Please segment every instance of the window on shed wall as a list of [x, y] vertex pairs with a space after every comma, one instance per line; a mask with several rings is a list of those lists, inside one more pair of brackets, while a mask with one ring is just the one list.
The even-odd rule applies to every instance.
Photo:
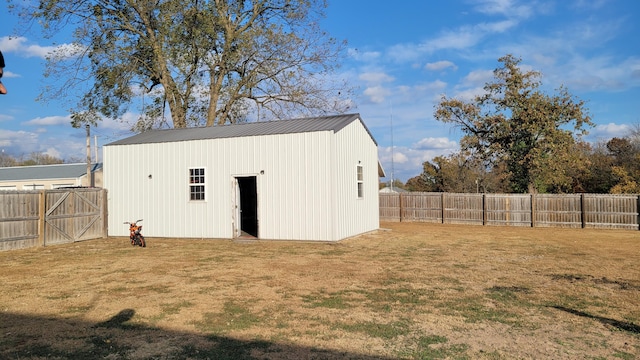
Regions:
[[189, 171], [189, 186], [190, 200], [205, 201], [205, 168], [190, 168]]
[[24, 190], [41, 190], [45, 189], [45, 186], [42, 184], [32, 184], [28, 185], [23, 185], [22, 188]]
[[363, 198], [364, 196], [364, 191], [363, 170], [363, 166], [359, 165], [357, 167], [357, 197], [359, 198]]

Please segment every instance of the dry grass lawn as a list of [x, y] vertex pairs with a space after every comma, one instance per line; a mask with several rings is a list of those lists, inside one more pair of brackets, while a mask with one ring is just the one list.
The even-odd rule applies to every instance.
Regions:
[[0, 358], [15, 359], [462, 359], [640, 359], [640, 232], [635, 231], [490, 227], [411, 223], [383, 223], [380, 231], [337, 243], [148, 239], [148, 248], [131, 247], [123, 237], [42, 248], [0, 252]]

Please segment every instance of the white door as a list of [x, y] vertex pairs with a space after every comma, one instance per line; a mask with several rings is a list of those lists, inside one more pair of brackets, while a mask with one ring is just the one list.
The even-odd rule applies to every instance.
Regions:
[[233, 217], [232, 221], [233, 231], [234, 237], [241, 237], [241, 222], [240, 189], [238, 179], [234, 177], [233, 179], [232, 192], [233, 192], [232, 197], [233, 207], [232, 211]]

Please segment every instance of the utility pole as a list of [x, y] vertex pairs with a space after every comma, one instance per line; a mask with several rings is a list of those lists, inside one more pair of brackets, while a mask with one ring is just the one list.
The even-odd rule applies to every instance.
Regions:
[[91, 187], [95, 186], [94, 185], [93, 178], [91, 171], [91, 157], [90, 136], [90, 126], [88, 123], [86, 126], [86, 150], [87, 172], [86, 171], [87, 178], [87, 185]]

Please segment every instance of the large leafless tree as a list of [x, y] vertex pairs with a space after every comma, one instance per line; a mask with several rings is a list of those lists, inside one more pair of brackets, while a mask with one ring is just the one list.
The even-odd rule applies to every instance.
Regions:
[[135, 104], [141, 114], [134, 126], [138, 131], [161, 126], [177, 127], [211, 126], [244, 121], [250, 116], [270, 119], [296, 115], [312, 115], [347, 111], [350, 89], [334, 75], [344, 43], [337, 41], [320, 29], [319, 22], [324, 16], [326, 1], [320, 0], [36, 0], [33, 6], [26, 6], [16, 0], [9, 0], [25, 19], [40, 21], [49, 36], [62, 29], [73, 29], [74, 44], [52, 54], [48, 60], [47, 76], [57, 79], [52, 88], [45, 89], [43, 96], [67, 97], [77, 91], [82, 94], [72, 109], [74, 127], [106, 118], [118, 119]]

